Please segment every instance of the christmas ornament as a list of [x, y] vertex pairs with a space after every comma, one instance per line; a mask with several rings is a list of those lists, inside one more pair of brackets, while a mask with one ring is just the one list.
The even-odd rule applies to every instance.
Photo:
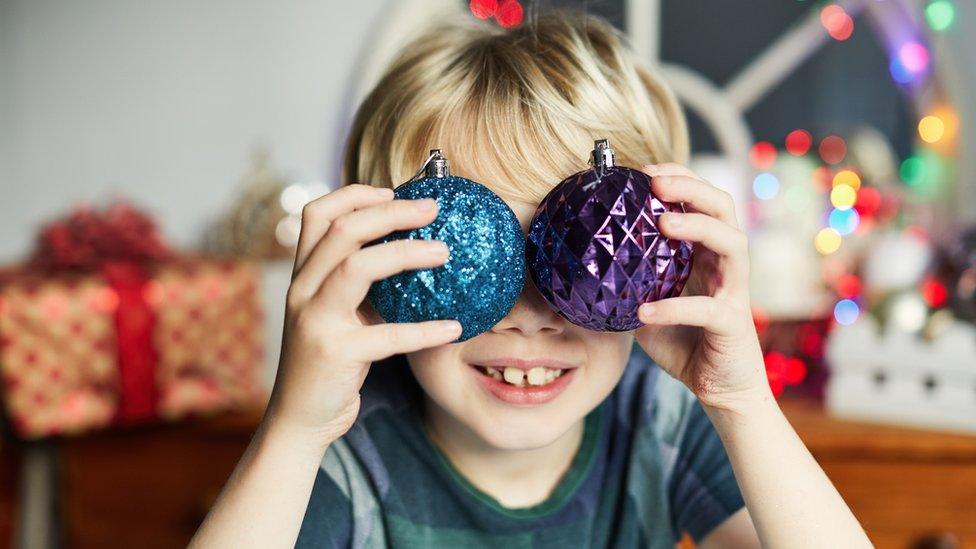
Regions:
[[414, 322], [442, 319], [456, 319], [462, 324], [462, 333], [457, 342], [467, 340], [491, 328], [511, 310], [524, 285], [524, 235], [515, 214], [501, 198], [486, 187], [467, 179], [450, 175], [448, 161], [435, 148], [417, 175], [409, 181], [395, 189], [395, 197], [401, 199], [434, 198], [439, 206], [437, 218], [427, 226], [406, 231], [397, 231], [375, 242], [379, 243], [400, 239], [428, 239], [445, 241], [451, 253], [447, 262], [440, 267], [402, 272], [373, 284], [368, 294], [371, 305], [387, 322]]
[[657, 219], [664, 212], [685, 211], [681, 205], [664, 202], [651, 193], [649, 176], [637, 170], [615, 166], [613, 152], [605, 139], [596, 142], [592, 160], [593, 168], [573, 175], [559, 183], [541, 202], [531, 224], [526, 253], [530, 274], [539, 291], [554, 310], [574, 324], [596, 331], [628, 331], [640, 326], [636, 311], [641, 304], [679, 295], [689, 275], [692, 264], [692, 245], [687, 242], [668, 239], [659, 233]]

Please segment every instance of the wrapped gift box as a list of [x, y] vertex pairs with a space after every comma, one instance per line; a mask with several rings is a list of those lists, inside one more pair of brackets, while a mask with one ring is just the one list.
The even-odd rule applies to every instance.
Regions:
[[137, 265], [116, 265], [114, 275], [41, 275], [29, 272], [9, 273], [0, 282], [0, 367], [6, 411], [15, 433], [28, 438], [78, 432], [118, 423], [125, 424], [167, 419], [255, 402], [261, 396], [260, 373], [263, 363], [261, 344], [262, 326], [257, 291], [257, 268], [240, 262], [197, 259], [168, 261], [147, 272]]
[[[191, 257], [159, 253], [150, 257], [124, 252], [110, 254], [98, 252], [98, 258], [79, 265], [37, 260], [0, 274], [0, 389], [7, 418], [14, 433], [26, 439], [76, 433], [103, 427], [166, 420], [259, 402], [265, 396], [260, 374], [263, 368], [261, 307], [258, 293], [259, 269], [254, 264], [231, 260]], [[51, 246], [51, 238], [42, 239], [41, 250]]]

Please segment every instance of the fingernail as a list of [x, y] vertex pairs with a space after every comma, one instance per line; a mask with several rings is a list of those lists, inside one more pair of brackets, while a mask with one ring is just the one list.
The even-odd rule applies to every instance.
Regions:
[[642, 167], [644, 171], [653, 175], [657, 173], [658, 169], [657, 165], [653, 164], [647, 164], [643, 166]]
[[459, 322], [452, 320], [447, 321], [443, 321], [438, 324], [437, 330], [446, 336], [452, 336], [456, 337], [461, 334], [462, 328]]
[[414, 205], [418, 211], [423, 212], [429, 212], [433, 210], [437, 207], [436, 201], [432, 199], [423, 199], [419, 200], [415, 200]]
[[660, 216], [664, 218], [665, 224], [672, 228], [676, 228], [680, 227], [683, 223], [683, 219], [681, 214], [671, 213], [665, 213]]
[[389, 188], [382, 188], [376, 187], [378, 188], [374, 188], [377, 195], [381, 197], [389, 197], [394, 195], [393, 189]]
[[647, 317], [652, 316], [655, 311], [655, 306], [652, 304], [645, 304], [640, 306], [639, 311], [640, 315]]
[[447, 245], [442, 241], [426, 241], [423, 247], [425, 252], [436, 257], [446, 256], [449, 252]]

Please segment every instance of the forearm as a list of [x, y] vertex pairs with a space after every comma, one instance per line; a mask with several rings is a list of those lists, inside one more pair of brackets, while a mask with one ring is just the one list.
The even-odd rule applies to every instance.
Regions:
[[301, 525], [319, 465], [327, 447], [310, 442], [308, 438], [274, 424], [267, 416], [259, 428], [210, 512], [191, 542], [190, 547], [225, 547], [229, 548], [252, 547], [293, 547]]
[[871, 543], [853, 514], [788, 422], [771, 394], [762, 397], [735, 410], [706, 409], [724, 444], [749, 511], [763, 545], [767, 547], [870, 547]]

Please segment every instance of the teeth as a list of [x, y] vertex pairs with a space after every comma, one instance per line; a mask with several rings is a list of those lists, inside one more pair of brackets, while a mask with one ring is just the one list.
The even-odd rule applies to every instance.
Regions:
[[528, 384], [535, 386], [543, 385], [546, 381], [546, 377], [547, 372], [545, 368], [541, 367], [536, 367], [528, 370], [527, 374]]
[[486, 375], [500, 381], [504, 381], [512, 385], [521, 387], [532, 386], [541, 386], [552, 382], [563, 374], [563, 370], [559, 369], [550, 369], [542, 367], [533, 368], [527, 371], [518, 368], [508, 367], [502, 369], [493, 367], [480, 367], [482, 372]]
[[524, 375], [523, 369], [516, 368], [510, 367], [506, 367], [503, 374], [504, 380], [510, 384], [519, 386], [523, 385]]

